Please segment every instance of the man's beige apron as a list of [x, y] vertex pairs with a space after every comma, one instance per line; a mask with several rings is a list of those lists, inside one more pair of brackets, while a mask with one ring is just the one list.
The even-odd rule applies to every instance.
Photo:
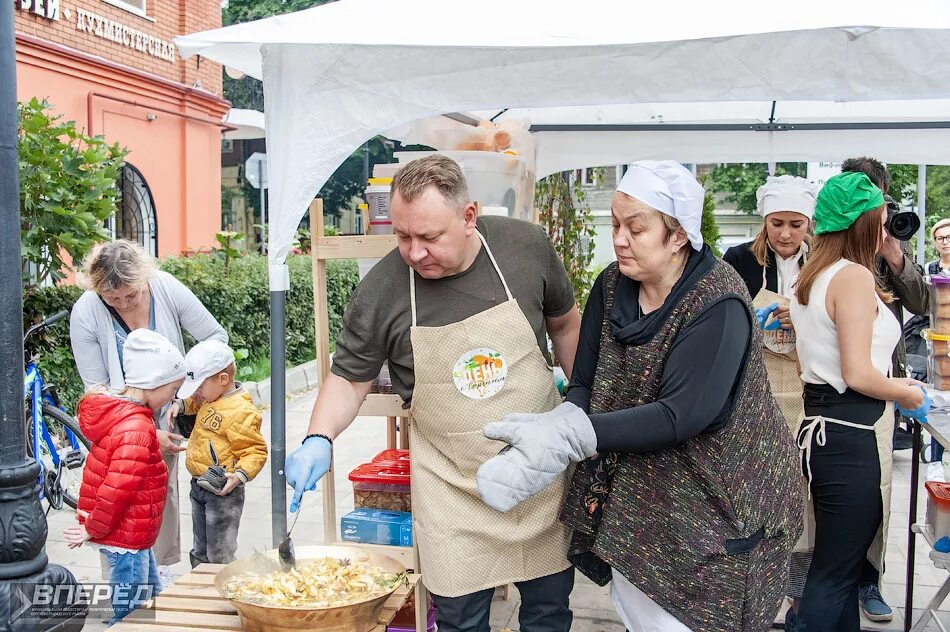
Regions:
[[[883, 511], [882, 523], [868, 551], [867, 558], [878, 571], [882, 573], [890, 510], [893, 448], [893, 436], [895, 421], [892, 403], [888, 402], [882, 415], [872, 428], [867, 426], [825, 417], [803, 417], [798, 435], [798, 444], [803, 453], [806, 464], [810, 463], [810, 452], [816, 450], [821, 450], [825, 442], [824, 424], [838, 424], [868, 431], [874, 430], [877, 445], [881, 476], [880, 489]], [[809, 496], [806, 506], [805, 529], [795, 548], [795, 553], [809, 553], [814, 550], [815, 538], [815, 522], [812, 502]]]
[[[780, 329], [775, 331], [763, 331], [763, 354], [770, 386], [774, 397], [783, 415], [791, 433], [794, 434], [802, 415], [803, 407], [802, 391], [803, 387], [799, 370], [797, 353], [795, 349], [795, 334], [793, 330]], [[757, 309], [776, 303], [787, 308], [789, 304], [789, 298], [766, 289], [766, 274], [763, 266], [762, 288], [753, 299], [752, 306]]]
[[535, 333], [514, 298], [484, 238], [478, 234], [509, 298], [506, 302], [456, 323], [435, 328], [417, 325], [414, 273], [410, 267], [412, 323], [411, 334], [415, 382], [410, 412], [413, 421], [411, 474], [414, 536], [419, 547], [422, 574], [427, 588], [437, 596], [456, 597], [511, 583], [530, 580], [561, 572], [570, 566], [566, 556], [570, 538], [569, 530], [558, 521], [571, 472], [538, 494], [507, 513], [497, 512], [483, 503], [477, 491], [475, 475], [481, 465], [508, 445], [483, 437], [484, 426], [511, 413], [537, 413], [550, 411], [560, 403], [552, 372], [538, 346]]

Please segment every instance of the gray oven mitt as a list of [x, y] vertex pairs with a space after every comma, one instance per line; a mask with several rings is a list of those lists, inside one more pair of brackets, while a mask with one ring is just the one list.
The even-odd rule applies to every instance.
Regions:
[[567, 469], [571, 462], [579, 462], [597, 454], [597, 438], [589, 418], [580, 408], [570, 403], [564, 403], [547, 413], [507, 415], [502, 421], [487, 424], [483, 432], [487, 438], [506, 442], [510, 446], [480, 466], [476, 476], [477, 488], [483, 501], [497, 511], [506, 512], [553, 484]]

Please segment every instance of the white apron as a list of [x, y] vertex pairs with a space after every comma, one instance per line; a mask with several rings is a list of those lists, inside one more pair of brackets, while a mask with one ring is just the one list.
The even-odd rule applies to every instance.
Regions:
[[[872, 427], [842, 420], [824, 417], [804, 417], [798, 435], [798, 445], [805, 458], [809, 482], [810, 480], [810, 455], [812, 451], [821, 449], [825, 444], [825, 435], [824, 426], [829, 423], [838, 424], [875, 432], [881, 476], [880, 487], [883, 511], [882, 523], [868, 551], [867, 558], [878, 571], [883, 573], [883, 565], [890, 511], [893, 453], [893, 436], [895, 420], [892, 402], [887, 402], [884, 413]], [[815, 521], [813, 507], [810, 497], [806, 504], [805, 528], [795, 548], [795, 553], [812, 553], [815, 543]]]
[[534, 330], [514, 299], [485, 239], [478, 233], [509, 300], [457, 323], [436, 327], [417, 325], [415, 274], [410, 267], [412, 326], [410, 331], [413, 354], [415, 382], [410, 412], [413, 421], [411, 474], [414, 536], [419, 546], [420, 564], [427, 588], [440, 597], [458, 597], [491, 588], [560, 573], [571, 566], [566, 558], [571, 532], [558, 521], [571, 472], [535, 496], [505, 514], [487, 507], [478, 494], [475, 477], [478, 467], [508, 445], [483, 437], [483, 426], [512, 413], [537, 413], [550, 411], [560, 403], [551, 370], [539, 348]]

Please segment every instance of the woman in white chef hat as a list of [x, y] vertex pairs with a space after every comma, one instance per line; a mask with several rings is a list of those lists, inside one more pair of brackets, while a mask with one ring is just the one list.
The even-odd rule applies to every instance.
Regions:
[[578, 463], [560, 520], [574, 529], [569, 558], [580, 571], [602, 586], [612, 581], [612, 600], [626, 628], [632, 631], [759, 631], [770, 627], [785, 591], [788, 555], [801, 529], [802, 490], [796, 451], [769, 390], [759, 333], [744, 283], [735, 270], [715, 258], [700, 233], [704, 190], [688, 170], [673, 161], [641, 161], [630, 166], [612, 199], [613, 241], [617, 260], [597, 278], [587, 303], [567, 402], [547, 413], [510, 415], [485, 427], [485, 435], [511, 447], [483, 464], [478, 473], [479, 492], [486, 503], [501, 512], [527, 501], [574, 463]]
[[762, 229], [753, 241], [735, 246], [727, 250], [723, 257], [743, 278], [764, 331], [765, 362], [773, 394], [791, 431], [795, 432], [802, 413], [802, 386], [795, 351], [795, 336], [789, 315], [789, 306], [794, 284], [808, 253], [808, 237], [819, 187], [806, 179], [789, 175], [769, 178], [757, 191], [758, 212], [763, 218]]

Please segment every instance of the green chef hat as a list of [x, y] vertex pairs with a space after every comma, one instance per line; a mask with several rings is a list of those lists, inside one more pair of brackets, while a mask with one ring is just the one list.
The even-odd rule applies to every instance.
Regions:
[[851, 226], [861, 214], [881, 207], [885, 202], [882, 193], [863, 172], [843, 172], [828, 179], [818, 194], [814, 216], [816, 227], [814, 232], [818, 235], [845, 230]]

